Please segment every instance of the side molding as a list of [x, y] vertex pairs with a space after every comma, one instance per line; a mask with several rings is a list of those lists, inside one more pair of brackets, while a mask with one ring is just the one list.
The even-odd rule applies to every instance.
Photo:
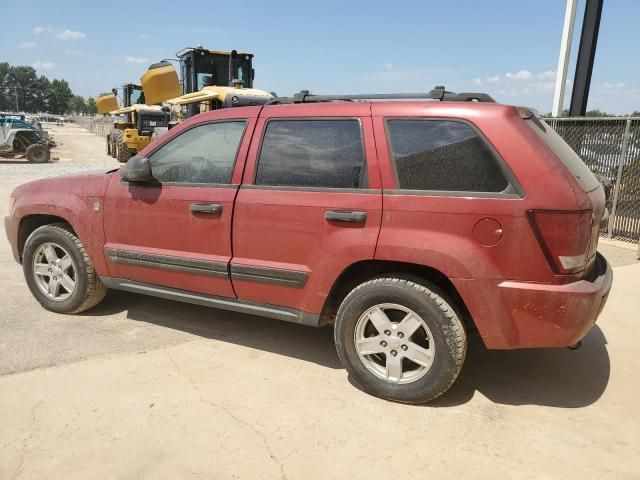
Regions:
[[146, 267], [185, 272], [216, 277], [228, 278], [228, 271], [226, 262], [214, 262], [202, 260], [163, 255], [135, 252], [126, 250], [112, 249], [105, 248], [105, 254], [108, 260], [113, 263], [142, 266]]
[[193, 304], [260, 316], [316, 327], [321, 326], [319, 315], [279, 306], [239, 300], [231, 298], [212, 296], [193, 292], [128, 280], [108, 277], [99, 277], [104, 285], [109, 288], [143, 294], [165, 299], [179, 301]]
[[303, 288], [308, 278], [308, 273], [301, 271], [287, 270], [253, 266], [249, 265], [231, 264], [231, 276], [232, 280], [243, 280], [275, 284], [288, 287], [297, 288]]

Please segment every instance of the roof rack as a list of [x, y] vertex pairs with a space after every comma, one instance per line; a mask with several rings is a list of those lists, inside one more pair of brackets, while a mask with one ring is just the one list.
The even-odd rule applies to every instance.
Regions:
[[458, 93], [447, 91], [444, 86], [437, 86], [429, 92], [423, 93], [400, 93], [378, 94], [354, 94], [332, 95], [320, 95], [312, 94], [307, 90], [302, 90], [291, 97], [278, 97], [271, 100], [268, 104], [286, 104], [309, 103], [340, 101], [377, 100], [400, 100], [427, 99], [443, 101], [455, 101], [468, 102], [472, 101], [481, 102], [496, 102], [491, 96], [485, 93], [464, 92]]

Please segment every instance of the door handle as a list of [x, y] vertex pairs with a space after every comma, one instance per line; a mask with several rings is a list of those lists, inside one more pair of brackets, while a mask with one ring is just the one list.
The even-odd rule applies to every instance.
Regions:
[[217, 215], [221, 214], [223, 210], [223, 205], [214, 203], [207, 204], [203, 203], [191, 203], [190, 206], [190, 212], [195, 213], [212, 214]]
[[327, 210], [324, 214], [325, 219], [328, 221], [335, 221], [355, 223], [364, 223], [367, 217], [367, 213], [363, 211], [341, 211]]

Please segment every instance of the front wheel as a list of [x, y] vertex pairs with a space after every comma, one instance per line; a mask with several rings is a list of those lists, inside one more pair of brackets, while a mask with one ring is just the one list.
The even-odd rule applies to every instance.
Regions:
[[127, 163], [131, 155], [130, 151], [125, 141], [124, 135], [121, 131], [117, 139], [116, 138], [117, 144], [117, 158], [118, 162], [123, 163]]
[[97, 305], [105, 296], [106, 288], [99, 279], [82, 244], [75, 234], [65, 224], [53, 224], [40, 227], [33, 232], [26, 241], [23, 254], [23, 271], [29, 288], [34, 296], [45, 309], [60, 313], [78, 313]]
[[371, 280], [360, 285], [350, 292], [342, 303], [337, 313], [335, 329], [335, 342], [340, 359], [350, 375], [365, 391], [380, 397], [405, 403], [423, 403], [434, 399], [443, 393], [453, 384], [461, 369], [465, 358], [467, 342], [464, 326], [451, 306], [435, 288], [421, 280], [400, 276], [391, 276]]

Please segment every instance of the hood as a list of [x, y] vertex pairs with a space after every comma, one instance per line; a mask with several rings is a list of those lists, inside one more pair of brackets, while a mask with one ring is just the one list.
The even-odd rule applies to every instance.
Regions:
[[112, 169], [107, 171], [103, 170], [79, 173], [41, 179], [28, 182], [18, 186], [14, 191], [13, 196], [16, 197], [25, 194], [30, 194], [32, 195], [57, 193], [61, 195], [66, 194], [71, 194], [79, 196], [102, 196], [106, 190], [109, 181], [111, 177], [118, 169]]

